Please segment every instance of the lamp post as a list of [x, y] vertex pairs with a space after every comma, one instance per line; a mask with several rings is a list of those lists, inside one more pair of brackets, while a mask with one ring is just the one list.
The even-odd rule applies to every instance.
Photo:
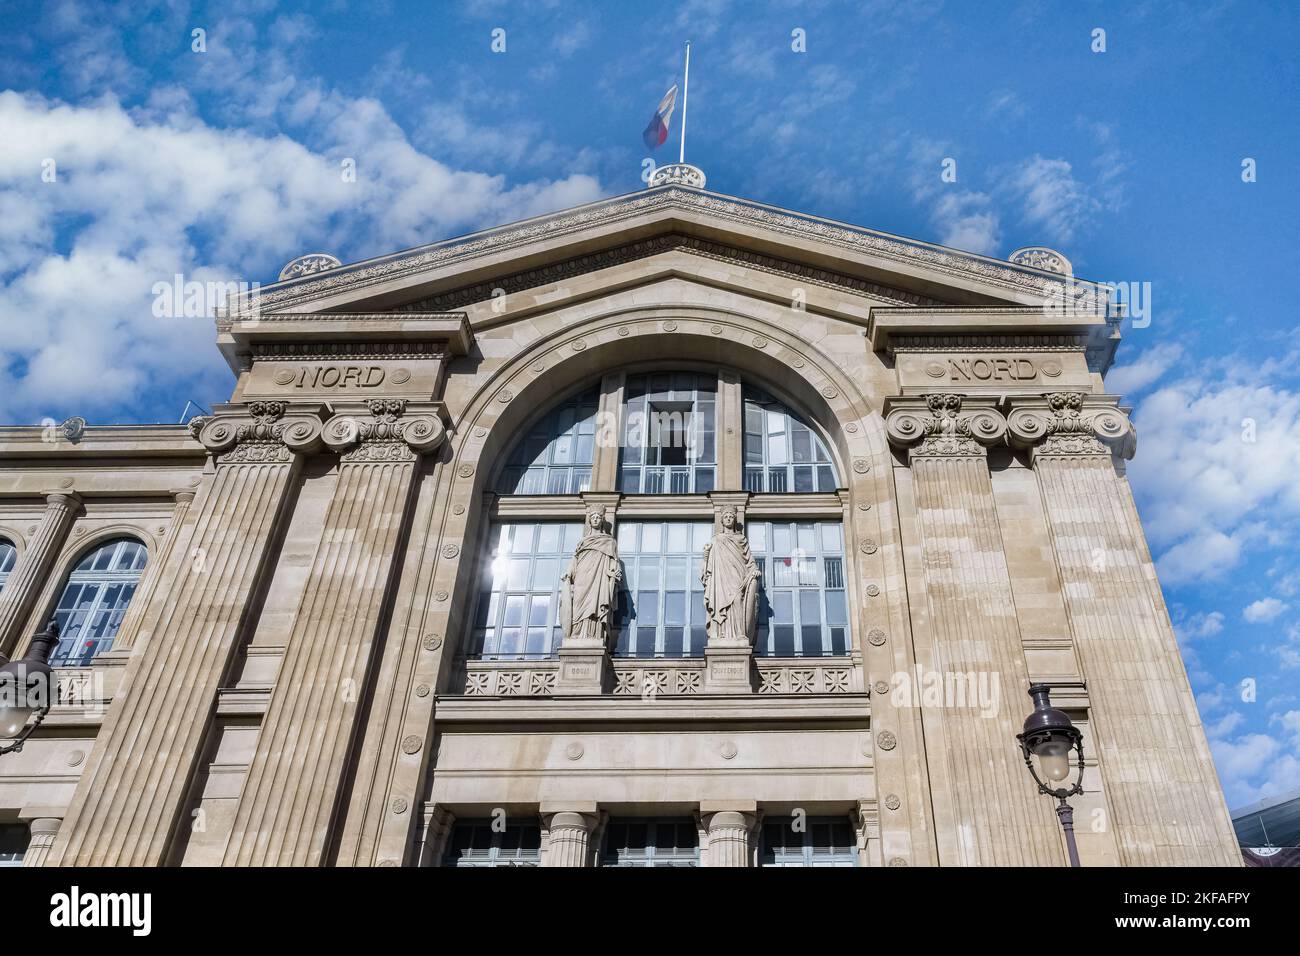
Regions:
[[[1084, 763], [1081, 731], [1075, 727], [1064, 712], [1052, 706], [1050, 700], [1051, 685], [1036, 682], [1027, 690], [1034, 703], [1034, 709], [1024, 722], [1023, 732], [1017, 736], [1028, 769], [1042, 794], [1054, 797], [1059, 801], [1055, 811], [1065, 834], [1071, 867], [1080, 867], [1073, 825], [1073, 810], [1066, 798], [1083, 793], [1082, 782]], [[1077, 752], [1078, 776], [1071, 787], [1059, 786], [1071, 775], [1070, 760], [1071, 751]]]
[[48, 713], [53, 702], [55, 677], [47, 661], [58, 642], [59, 634], [57, 625], [51, 622], [45, 630], [35, 635], [26, 653], [21, 659], [9, 662], [0, 667], [0, 755], [20, 751], [28, 737], [33, 733]]

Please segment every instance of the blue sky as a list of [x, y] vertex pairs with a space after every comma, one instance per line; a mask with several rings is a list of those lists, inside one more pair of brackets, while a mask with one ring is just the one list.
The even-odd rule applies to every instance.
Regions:
[[[1030, 243], [1062, 249], [1086, 278], [1151, 284], [1151, 325], [1129, 330], [1107, 387], [1134, 403], [1140, 449], [1129, 470], [1231, 806], [1300, 785], [1300, 562], [1292, 545], [1300, 519], [1300, 344], [1292, 296], [1300, 241], [1297, 7], [1287, 3], [730, 3], [264, 3], [5, 3], [0, 6], [0, 421], [33, 423], [80, 413], [92, 422], [175, 421], [189, 398], [207, 406], [228, 396], [231, 380], [213, 347], [210, 321], [153, 316], [151, 286], [161, 279], [271, 281], [290, 257], [323, 249], [348, 262], [641, 187], [642, 131], [661, 95], [679, 76], [683, 41], [693, 40], [688, 159], [706, 169], [712, 189], [1001, 257]], [[943, 159], [956, 160], [956, 182], [939, 178]], [[492, 52], [493, 29], [505, 29], [505, 52]], [[352, 159], [357, 182], [343, 183], [338, 170]], [[1256, 182], [1242, 182], [1244, 159], [1255, 160]], [[206, 52], [192, 51], [194, 29], [205, 30]], [[793, 30], [805, 31], [806, 53], [792, 50]], [[655, 158], [675, 156], [675, 135]]]

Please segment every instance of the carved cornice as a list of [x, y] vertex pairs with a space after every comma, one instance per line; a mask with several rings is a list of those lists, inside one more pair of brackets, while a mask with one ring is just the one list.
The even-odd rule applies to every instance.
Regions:
[[317, 342], [253, 343], [251, 357], [253, 361], [319, 361], [405, 359], [411, 360], [443, 358], [447, 350], [445, 341], [391, 341], [387, 342]]
[[328, 420], [322, 431], [322, 439], [328, 448], [340, 454], [340, 461], [344, 463], [375, 462], [413, 462], [420, 456], [434, 451], [445, 438], [446, 430], [438, 415], [433, 410], [408, 413], [407, 402], [399, 399], [373, 399], [354, 410], [346, 410]]
[[969, 351], [1005, 351], [1018, 350], [1075, 352], [1084, 350], [1089, 344], [1088, 336], [1081, 334], [1055, 334], [1046, 333], [1021, 335], [999, 334], [931, 334], [897, 335], [891, 339], [890, 352]]
[[211, 416], [196, 417], [189, 422], [190, 434], [213, 454], [220, 464], [259, 463], [289, 463], [295, 454], [310, 453], [319, 447], [322, 425], [318, 409], [312, 405], [304, 408], [292, 407], [285, 401], [256, 401], [247, 404], [221, 407]]
[[485, 254], [509, 251], [535, 241], [572, 235], [593, 226], [615, 224], [660, 209], [677, 208], [690, 213], [706, 213], [715, 220], [762, 227], [780, 235], [817, 241], [909, 265], [922, 264], [935, 271], [958, 278], [975, 277], [1015, 295], [1065, 294], [1068, 276], [926, 244], [698, 190], [670, 186], [631, 194], [510, 226], [504, 226], [460, 240], [451, 240], [370, 262], [343, 266], [281, 285], [264, 288], [238, 304], [239, 311], [251, 310], [253, 301], [261, 313], [292, 301], [307, 301], [348, 287], [360, 292], [370, 286]]
[[401, 311], [451, 311], [492, 298], [495, 289], [511, 294], [566, 280], [594, 271], [670, 252], [679, 251], [788, 278], [795, 281], [867, 295], [901, 305], [943, 305], [939, 301], [828, 270], [804, 266], [782, 259], [718, 243], [679, 234], [670, 234], [626, 245], [609, 251], [577, 257], [545, 267], [523, 271], [504, 277], [428, 297], [402, 307]]
[[1007, 422], [1000, 413], [986, 404], [963, 409], [963, 404], [972, 404], [960, 394], [945, 393], [928, 395], [914, 399], [893, 399], [885, 422], [889, 440], [897, 446], [909, 448], [912, 457], [985, 457], [987, 446], [999, 442], [1006, 434]]
[[1135, 431], [1127, 414], [1114, 405], [1113, 399], [1102, 396], [1088, 396], [1080, 392], [1050, 393], [1040, 399], [1013, 400], [1013, 409], [1008, 416], [1009, 441], [1014, 445], [1031, 449], [1033, 456], [1068, 457], [1115, 454], [1127, 459], [1133, 456], [1136, 443]]

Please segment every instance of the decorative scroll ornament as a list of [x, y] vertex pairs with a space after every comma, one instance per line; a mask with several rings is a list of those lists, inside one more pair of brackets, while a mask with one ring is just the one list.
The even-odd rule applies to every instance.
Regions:
[[885, 421], [890, 442], [910, 449], [912, 457], [984, 456], [986, 447], [1002, 439], [1006, 432], [1006, 421], [998, 412], [988, 407], [962, 412], [963, 397], [956, 394], [925, 395], [926, 408], [922, 409], [911, 405], [900, 405], [891, 411]]
[[705, 189], [706, 179], [704, 172], [699, 168], [691, 164], [677, 163], [657, 167], [651, 175], [648, 185], [651, 188], [669, 185], [676, 185], [699, 189]]
[[1041, 246], [1023, 247], [1015, 251], [1007, 259], [1013, 264], [1026, 266], [1065, 275], [1072, 275], [1072, 265], [1066, 257], [1055, 250]]
[[279, 275], [279, 281], [294, 279], [335, 268], [341, 266], [341, 261], [333, 255], [322, 253], [313, 253], [300, 256], [292, 260], [284, 266]]
[[190, 433], [218, 458], [219, 463], [287, 463], [297, 454], [315, 452], [321, 439], [322, 426], [319, 416], [312, 411], [289, 412], [289, 403], [282, 401], [254, 401], [242, 407], [231, 406], [215, 415], [192, 419], [189, 425]]
[[342, 414], [330, 419], [324, 426], [322, 437], [328, 447], [341, 455], [341, 462], [409, 462], [436, 449], [440, 445], [446, 434], [444, 425], [434, 412], [407, 413], [407, 402], [399, 399], [373, 399], [364, 404], [369, 414]]
[[1126, 414], [1112, 405], [1088, 405], [1084, 394], [1076, 391], [1048, 394], [1044, 401], [1015, 408], [1008, 417], [1008, 429], [1011, 441], [1016, 445], [1032, 448], [1035, 455], [1066, 456], [1105, 455], [1117, 454], [1130, 459], [1135, 451], [1136, 439], [1134, 429]]

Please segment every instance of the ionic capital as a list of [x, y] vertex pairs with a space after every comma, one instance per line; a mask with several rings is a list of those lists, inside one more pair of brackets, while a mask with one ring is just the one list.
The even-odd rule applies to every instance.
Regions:
[[1034, 456], [1047, 455], [1055, 456], [1118, 455], [1126, 459], [1133, 456], [1136, 443], [1134, 428], [1127, 414], [1117, 407], [1113, 397], [1087, 395], [1080, 392], [1059, 392], [1033, 398], [1014, 398], [1008, 418], [1008, 433], [1010, 444], [1031, 449]]
[[435, 408], [413, 409], [402, 399], [375, 399], [352, 406], [344, 406], [324, 424], [321, 438], [329, 449], [340, 454], [342, 462], [412, 461], [437, 449], [445, 438], [445, 427]]
[[213, 415], [195, 418], [189, 424], [191, 435], [218, 458], [219, 463], [289, 463], [295, 454], [307, 454], [319, 449], [322, 425], [318, 406], [293, 406], [283, 401], [256, 401], [245, 404], [218, 406]]
[[890, 442], [897, 446], [909, 448], [913, 457], [984, 457], [987, 447], [1002, 440], [1006, 433], [1007, 423], [990, 398], [975, 398], [949, 393], [892, 398], [887, 401], [886, 429]]

